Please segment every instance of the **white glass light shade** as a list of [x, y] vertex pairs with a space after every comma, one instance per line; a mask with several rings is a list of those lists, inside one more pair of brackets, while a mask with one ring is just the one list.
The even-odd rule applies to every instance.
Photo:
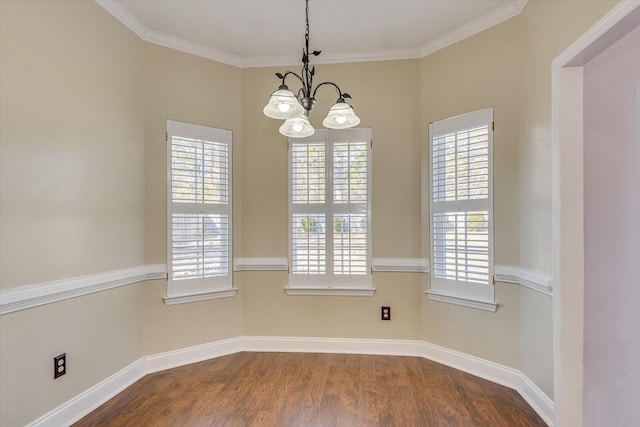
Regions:
[[292, 92], [287, 89], [283, 89], [281, 88], [275, 92], [270, 96], [268, 104], [264, 107], [263, 111], [266, 116], [276, 119], [290, 119], [301, 115], [304, 111], [304, 109]]
[[356, 126], [360, 123], [360, 119], [355, 113], [350, 105], [343, 101], [338, 100], [330, 109], [327, 116], [323, 122], [324, 126], [331, 129], [344, 129]]
[[315, 131], [311, 125], [307, 117], [303, 115], [293, 118], [287, 119], [279, 129], [280, 133], [285, 136], [293, 138], [302, 138], [313, 135]]

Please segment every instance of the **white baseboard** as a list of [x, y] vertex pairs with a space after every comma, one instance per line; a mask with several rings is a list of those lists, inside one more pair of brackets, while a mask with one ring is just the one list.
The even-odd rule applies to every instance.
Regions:
[[549, 426], [554, 426], [555, 413], [554, 408], [554, 401], [551, 399], [525, 375], [520, 372], [519, 375], [519, 382], [516, 389], [525, 400]]
[[147, 374], [202, 361], [244, 351], [243, 336], [227, 339], [185, 348], [149, 356], [145, 358], [145, 368]]
[[515, 389], [519, 379], [519, 371], [509, 367], [480, 358], [443, 347], [429, 343], [423, 342], [421, 356], [425, 358], [468, 373], [481, 378], [489, 380], [495, 383]]
[[53, 410], [29, 424], [28, 427], [54, 427], [67, 426], [80, 419], [140, 379], [147, 373], [145, 369], [145, 359], [141, 358], [121, 370], [95, 385]]
[[549, 426], [553, 426], [554, 412], [554, 403], [531, 380], [518, 370], [473, 356], [421, 341], [335, 338], [242, 336], [167, 352], [142, 358], [28, 425], [41, 427], [70, 425], [84, 416], [145, 375], [151, 373], [243, 351], [268, 352], [297, 352], [387, 355], [422, 357], [514, 389], [519, 392], [522, 396]]
[[516, 390], [549, 426], [554, 426], [554, 402], [527, 377], [521, 371], [483, 359], [433, 344], [422, 342], [423, 352], [421, 356], [425, 358], [451, 367]]
[[354, 354], [388, 355], [405, 356], [421, 356], [420, 346], [424, 343], [420, 341], [398, 340], [356, 339], [342, 338], [322, 338], [286, 337], [244, 336], [243, 341], [244, 351], [265, 352], [296, 352], [319, 353]]

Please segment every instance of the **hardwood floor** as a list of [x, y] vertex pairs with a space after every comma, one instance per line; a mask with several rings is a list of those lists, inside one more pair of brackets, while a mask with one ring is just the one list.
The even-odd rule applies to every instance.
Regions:
[[79, 421], [74, 426], [348, 426], [547, 426], [542, 420], [514, 390], [422, 358], [389, 356], [291, 353], [261, 353], [243, 352], [148, 375]]

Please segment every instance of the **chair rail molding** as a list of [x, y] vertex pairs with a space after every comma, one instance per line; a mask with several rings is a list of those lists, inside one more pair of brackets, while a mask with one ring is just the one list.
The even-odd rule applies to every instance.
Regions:
[[486, 301], [475, 299], [465, 298], [453, 295], [445, 294], [430, 290], [424, 291], [424, 292], [430, 300], [446, 303], [457, 305], [469, 308], [477, 309], [492, 312], [496, 312], [499, 304], [495, 301]]
[[552, 279], [546, 274], [536, 271], [520, 267], [513, 266], [495, 265], [494, 268], [494, 276], [496, 281], [518, 284], [552, 297]]
[[247, 257], [245, 258], [236, 258], [234, 262], [234, 271], [288, 271], [288, 259], [285, 257]]
[[6, 314], [76, 297], [136, 283], [146, 280], [162, 279], [166, 278], [166, 264], [151, 264], [86, 275], [29, 285], [21, 286], [0, 291], [0, 315]]
[[232, 288], [228, 289], [225, 289], [208, 292], [194, 294], [176, 295], [165, 296], [163, 299], [167, 306], [189, 303], [218, 299], [233, 297], [237, 294], [238, 290], [237, 288]]
[[406, 272], [429, 273], [430, 269], [429, 263], [429, 259], [419, 258], [373, 258], [372, 263], [372, 272]]

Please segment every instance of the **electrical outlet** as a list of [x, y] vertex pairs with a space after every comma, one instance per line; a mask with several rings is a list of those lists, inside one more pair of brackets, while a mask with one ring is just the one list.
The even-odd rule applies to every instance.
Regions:
[[389, 306], [382, 306], [381, 309], [381, 320], [391, 320], [391, 311]]
[[55, 357], [54, 358], [54, 379], [55, 379], [65, 374], [67, 370], [66, 357], [66, 353], [64, 353]]

